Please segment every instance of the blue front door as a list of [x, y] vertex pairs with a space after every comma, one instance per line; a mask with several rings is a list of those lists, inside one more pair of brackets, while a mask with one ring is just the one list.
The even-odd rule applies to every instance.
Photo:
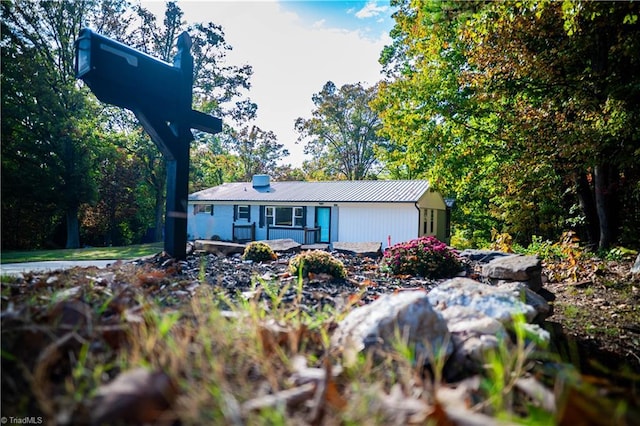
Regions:
[[315, 225], [320, 228], [320, 241], [318, 242], [329, 243], [330, 241], [330, 235], [331, 213], [331, 207], [316, 207], [315, 216], [316, 223]]

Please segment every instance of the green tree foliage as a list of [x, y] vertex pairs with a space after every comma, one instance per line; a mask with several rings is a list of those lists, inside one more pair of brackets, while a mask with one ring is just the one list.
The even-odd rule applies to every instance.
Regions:
[[[147, 53], [172, 64], [176, 50], [175, 42], [178, 35], [184, 31], [189, 31], [193, 44], [191, 49], [194, 60], [194, 79], [193, 96], [194, 108], [221, 118], [229, 118], [233, 120], [250, 119], [254, 117], [257, 106], [247, 99], [236, 100], [242, 95], [242, 91], [250, 88], [249, 80], [252, 74], [252, 67], [245, 65], [240, 67], [226, 64], [226, 53], [232, 48], [225, 40], [222, 27], [211, 22], [188, 25], [183, 19], [184, 14], [176, 2], [167, 2], [163, 22], [158, 22], [157, 17], [139, 5], [135, 10], [142, 23], [127, 39], [122, 40]], [[193, 188], [201, 188], [210, 183], [217, 184], [222, 182], [225, 175], [233, 180], [233, 159], [229, 158], [229, 152], [220, 152], [219, 137], [196, 132], [196, 140], [193, 144], [192, 153], [196, 154], [191, 166], [190, 182]], [[166, 170], [163, 158], [153, 143], [143, 132], [141, 137], [128, 147], [142, 157], [147, 171], [146, 180], [151, 187], [154, 198], [156, 241], [161, 239], [166, 187]], [[136, 121], [132, 120], [129, 127], [140, 127]], [[214, 167], [210, 170], [203, 170], [199, 167]]]
[[84, 205], [81, 209], [81, 232], [83, 243], [95, 246], [120, 246], [130, 244], [135, 240], [139, 240], [146, 227], [140, 226], [141, 219], [140, 215], [144, 215], [144, 209], [140, 209], [138, 205], [137, 189], [141, 181], [142, 168], [138, 159], [123, 149], [112, 146], [107, 150], [103, 150], [99, 164], [97, 165], [99, 194], [97, 203]]
[[377, 133], [381, 126], [378, 116], [369, 106], [369, 102], [376, 96], [376, 87], [366, 88], [359, 84], [347, 84], [338, 89], [333, 82], [329, 81], [324, 85], [323, 89], [312, 97], [315, 108], [310, 119], [298, 118], [295, 125], [296, 130], [300, 133], [299, 142], [307, 141], [304, 152], [312, 155], [315, 160], [321, 164], [320, 168], [330, 177], [337, 177], [349, 180], [360, 180], [375, 177], [377, 163], [375, 151], [377, 146], [386, 142]]
[[230, 130], [226, 136], [225, 144], [236, 154], [240, 163], [242, 172], [240, 180], [251, 181], [253, 175], [258, 174], [273, 174], [276, 170], [278, 160], [289, 155], [288, 151], [282, 144], [278, 143], [276, 135], [271, 131], [265, 131], [256, 126], [242, 128], [240, 131]]
[[88, 24], [116, 32], [115, 23], [126, 23], [121, 2], [31, 2], [30, 1], [1, 2], [2, 18], [2, 187], [3, 247], [30, 247], [47, 239], [60, 220], [66, 222], [66, 247], [79, 247], [79, 223], [78, 216], [80, 205], [94, 200], [97, 192], [95, 178], [96, 155], [103, 140], [95, 119], [95, 112], [76, 85], [73, 66], [74, 51], [73, 44], [79, 29]]
[[[164, 161], [158, 149], [140, 127], [130, 112], [98, 103], [86, 87], [76, 80], [73, 71], [74, 41], [81, 28], [87, 26], [98, 32], [140, 49], [156, 57], [172, 62], [177, 35], [186, 29], [192, 37], [195, 68], [194, 105], [198, 109], [230, 120], [255, 116], [256, 105], [240, 97], [249, 86], [250, 66], [235, 67], [225, 64], [225, 56], [230, 47], [225, 41], [222, 29], [213, 23], [186, 25], [178, 5], [168, 2], [163, 22], [158, 23], [155, 17], [143, 8], [133, 7], [124, 0], [101, 0], [77, 2], [31, 2], [19, 0], [1, 3], [2, 17], [2, 242], [3, 248], [32, 248], [46, 244], [61, 224], [66, 224], [66, 246], [72, 247], [80, 245], [80, 237], [107, 242], [118, 238], [135, 239], [150, 225], [157, 229], [156, 239], [161, 237], [166, 179]], [[197, 134], [196, 146], [212, 147], [206, 135]], [[129, 206], [119, 211], [106, 198], [122, 200]], [[124, 164], [136, 168], [135, 175], [124, 173]], [[80, 230], [79, 215], [87, 229]], [[114, 180], [119, 192], [113, 193]], [[133, 202], [126, 194], [135, 194]]]
[[467, 3], [459, 2], [399, 2], [393, 44], [385, 49], [381, 58], [388, 76], [375, 103], [384, 123], [384, 132], [394, 143], [384, 157], [400, 173], [426, 175], [445, 193], [456, 194], [463, 209], [456, 220], [467, 225], [469, 232], [481, 230], [485, 233], [492, 227], [506, 230], [523, 242], [532, 235], [558, 236], [561, 230], [584, 221], [583, 235], [603, 248], [612, 243], [618, 230], [638, 229], [638, 168], [640, 152], [634, 123], [638, 122], [640, 32], [638, 28], [636, 3], [512, 2]]
[[233, 154], [229, 153], [227, 149], [223, 147], [220, 138], [216, 136], [208, 139], [207, 142], [203, 142], [192, 144], [190, 158], [191, 162], [190, 183], [189, 192], [194, 192], [214, 186], [220, 185], [226, 182], [241, 181], [243, 176], [242, 167], [239, 157]]

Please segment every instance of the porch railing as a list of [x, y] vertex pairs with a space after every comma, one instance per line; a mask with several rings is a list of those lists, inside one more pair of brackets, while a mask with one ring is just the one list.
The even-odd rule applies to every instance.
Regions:
[[267, 226], [267, 239], [292, 239], [301, 244], [314, 244], [320, 241], [320, 227], [315, 227], [293, 228], [289, 227]]

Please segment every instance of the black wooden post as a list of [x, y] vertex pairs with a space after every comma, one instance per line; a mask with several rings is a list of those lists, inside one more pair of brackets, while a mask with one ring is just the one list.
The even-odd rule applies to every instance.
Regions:
[[215, 134], [223, 129], [221, 120], [192, 109], [193, 59], [190, 51], [192, 42], [187, 32], [183, 32], [178, 38], [178, 51], [172, 66], [87, 29], [83, 29], [76, 43], [76, 76], [84, 80], [100, 100], [131, 110], [163, 154], [167, 164], [167, 186], [165, 228], [165, 251], [177, 259], [186, 258], [187, 216], [189, 165], [189, 147], [193, 139], [192, 128]]

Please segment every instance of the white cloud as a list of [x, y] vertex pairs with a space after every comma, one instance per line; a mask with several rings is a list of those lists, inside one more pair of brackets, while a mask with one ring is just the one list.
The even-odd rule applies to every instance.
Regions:
[[355, 16], [360, 19], [364, 19], [374, 17], [386, 12], [389, 8], [386, 6], [378, 6], [376, 1], [371, 0], [362, 9], [355, 13]]
[[326, 21], [324, 18], [313, 23], [313, 28], [321, 28], [325, 25]]
[[[300, 166], [304, 158], [302, 145], [295, 143], [298, 136], [294, 129], [295, 118], [310, 117], [313, 106], [311, 99], [313, 94], [319, 92], [327, 81], [332, 80], [339, 88], [342, 84], [361, 82], [373, 85], [380, 79], [379, 55], [384, 45], [390, 43], [387, 35], [375, 41], [366, 38], [356, 31], [307, 25], [294, 13], [286, 11], [274, 2], [200, 2], [192, 1], [179, 3], [188, 22], [213, 22], [223, 27], [226, 41], [234, 47], [228, 55], [228, 63], [236, 65], [250, 64], [253, 68], [252, 87], [248, 95], [258, 106], [258, 117], [255, 123], [264, 130], [272, 130], [292, 154], [282, 162]], [[158, 8], [158, 3], [142, 4], [146, 7], [153, 5], [153, 10]]]

